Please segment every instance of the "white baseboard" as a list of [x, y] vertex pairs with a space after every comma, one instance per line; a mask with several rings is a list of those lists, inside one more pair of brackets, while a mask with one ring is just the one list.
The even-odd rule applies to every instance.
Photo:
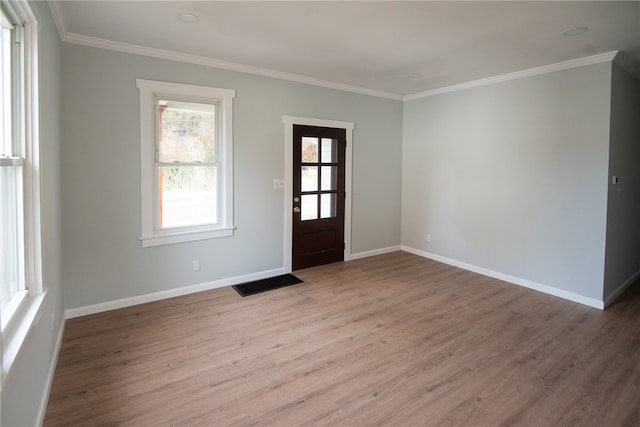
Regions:
[[604, 298], [604, 307], [607, 307], [618, 297], [633, 283], [640, 277], [640, 271], [638, 271], [612, 292]]
[[65, 325], [65, 320], [63, 317], [61, 324], [54, 349], [54, 355], [52, 358], [47, 374], [45, 388], [40, 405], [39, 406], [37, 416], [37, 426], [42, 426], [43, 424], [53, 381], [58, 358], [60, 351], [64, 333]]
[[[637, 273], [613, 292], [603, 301], [528, 280], [487, 269], [403, 245], [395, 246], [351, 254], [351, 260], [369, 257], [394, 252], [400, 250], [477, 273], [575, 302], [602, 310], [609, 304], [640, 276], [640, 272]], [[148, 294], [141, 295], [87, 306], [69, 309], [65, 310], [65, 317], [68, 319], [107, 311], [184, 295], [252, 281], [284, 274], [284, 267], [281, 268], [224, 279]]]
[[430, 259], [457, 267], [490, 277], [538, 291], [565, 299], [602, 310], [606, 307], [604, 301], [567, 291], [554, 287], [538, 283], [525, 279], [509, 275], [469, 264], [456, 260], [406, 246], [402, 245], [401, 250]]
[[[155, 301], [218, 288], [276, 276], [285, 273], [284, 267], [281, 268], [224, 279], [178, 288], [147, 294], [101, 303], [75, 308], [67, 309], [64, 316], [68, 319], [93, 314]], [[373, 256], [401, 250], [400, 245], [353, 254], [351, 256], [351, 260]]]
[[401, 246], [399, 244], [398, 246], [394, 246], [383, 248], [362, 252], [351, 254], [351, 260], [353, 260], [384, 254], [399, 251], [401, 250]]
[[77, 308], [67, 309], [65, 313], [67, 319], [88, 315], [160, 300], [200, 292], [262, 279], [284, 274], [284, 268], [276, 269], [240, 276], [197, 284], [184, 287], [131, 297]]

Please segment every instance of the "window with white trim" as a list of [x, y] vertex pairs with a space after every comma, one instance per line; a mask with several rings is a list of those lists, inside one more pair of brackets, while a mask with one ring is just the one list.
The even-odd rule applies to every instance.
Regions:
[[141, 240], [144, 247], [231, 236], [234, 229], [233, 223], [232, 166], [233, 139], [232, 135], [234, 90], [137, 79], [137, 86], [140, 90], [142, 227]]
[[2, 31], [0, 35], [1, 104], [0, 109], [0, 300], [2, 363], [3, 380], [8, 373], [35, 319], [43, 298], [41, 275], [41, 256], [38, 166], [38, 114], [37, 43], [38, 31], [35, 16], [26, 2], [2, 2], [0, 16]]

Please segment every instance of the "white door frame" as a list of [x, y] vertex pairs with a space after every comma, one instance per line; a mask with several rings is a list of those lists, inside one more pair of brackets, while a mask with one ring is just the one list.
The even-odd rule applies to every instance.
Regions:
[[283, 121], [285, 128], [285, 155], [284, 222], [284, 272], [289, 274], [292, 270], [292, 220], [293, 204], [292, 200], [293, 190], [293, 125], [301, 125], [345, 129], [346, 137], [345, 170], [345, 190], [344, 237], [345, 241], [344, 260], [348, 261], [351, 257], [351, 219], [352, 197], [352, 156], [354, 123], [338, 121], [290, 116], [283, 116]]

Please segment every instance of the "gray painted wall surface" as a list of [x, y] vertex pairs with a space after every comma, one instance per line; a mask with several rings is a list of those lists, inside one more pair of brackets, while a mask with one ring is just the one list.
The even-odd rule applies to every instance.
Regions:
[[[402, 236], [403, 245], [469, 264], [600, 300], [602, 296], [606, 215], [611, 65], [604, 63], [410, 101], [404, 104], [403, 131]], [[431, 233], [432, 240], [427, 244], [426, 233]]]
[[[55, 357], [57, 340], [60, 330], [63, 311], [61, 269], [61, 254], [60, 161], [60, 121], [61, 43], [46, 2], [30, 2], [39, 24], [39, 42], [40, 166], [43, 281], [47, 293], [40, 312], [40, 320], [31, 331], [23, 348], [9, 375], [2, 391], [2, 426], [35, 426], [39, 421], [39, 411], [46, 395], [49, 370]], [[55, 330], [52, 330], [52, 314], [55, 320]]]
[[609, 183], [604, 294], [605, 299], [636, 274], [640, 272], [640, 82], [614, 63], [612, 68], [611, 123], [609, 162], [609, 174], [619, 177], [619, 185]]
[[[284, 127], [281, 116], [286, 115], [355, 122], [353, 154], [353, 195], [352, 252], [356, 253], [400, 244], [400, 210], [402, 106], [401, 102], [205, 67], [73, 45], [63, 46], [63, 147], [62, 168], [63, 228], [63, 270], [66, 308], [74, 308], [283, 267], [284, 191], [272, 189], [272, 179], [284, 177]], [[234, 112], [235, 237], [142, 249], [140, 242], [140, 184], [139, 95], [135, 82], [137, 78], [219, 87], [237, 90]], [[194, 273], [191, 266], [194, 259], [200, 259], [201, 271]]]

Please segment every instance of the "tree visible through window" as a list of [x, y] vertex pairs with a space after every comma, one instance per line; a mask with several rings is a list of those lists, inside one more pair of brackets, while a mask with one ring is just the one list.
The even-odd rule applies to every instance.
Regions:
[[216, 105], [173, 101], [166, 99], [159, 99], [158, 106], [159, 136], [158, 141], [158, 170], [159, 175], [158, 198], [158, 227], [163, 228], [200, 225], [217, 223], [217, 189], [219, 165], [217, 159], [217, 147]]

